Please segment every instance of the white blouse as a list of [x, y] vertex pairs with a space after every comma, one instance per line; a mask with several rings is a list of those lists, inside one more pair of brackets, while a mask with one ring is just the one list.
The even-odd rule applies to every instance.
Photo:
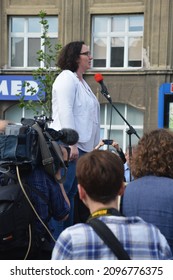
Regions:
[[64, 128], [71, 128], [77, 131], [79, 135], [79, 141], [76, 145], [82, 150], [88, 152], [92, 150], [98, 143], [100, 139], [100, 106], [98, 101], [96, 97], [88, 85], [84, 80], [80, 81], [77, 77], [76, 73], [74, 73], [68, 70], [63, 70], [58, 76], [55, 81], [53, 85], [52, 94], [52, 113], [53, 122], [51, 125], [51, 127], [57, 130]]

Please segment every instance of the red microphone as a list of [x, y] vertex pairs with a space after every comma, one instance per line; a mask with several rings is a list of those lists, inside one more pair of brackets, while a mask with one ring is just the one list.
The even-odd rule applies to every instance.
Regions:
[[102, 74], [98, 73], [96, 73], [94, 77], [97, 83], [98, 82], [101, 86], [101, 93], [108, 98], [111, 99], [111, 98], [107, 89], [107, 88], [103, 82], [103, 78]]
[[102, 74], [98, 73], [96, 73], [94, 77], [96, 81], [96, 82], [101, 83], [99, 82], [103, 81], [103, 77]]

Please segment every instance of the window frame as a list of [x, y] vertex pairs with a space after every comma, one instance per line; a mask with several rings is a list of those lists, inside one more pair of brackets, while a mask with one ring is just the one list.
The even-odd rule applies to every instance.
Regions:
[[[143, 68], [143, 46], [144, 26], [144, 14], [140, 13], [138, 14], [133, 14], [103, 15], [93, 15], [91, 19], [92, 23], [92, 25], [91, 30], [92, 28], [91, 37], [91, 50], [93, 57], [92, 64], [92, 68], [95, 70], [99, 69], [100, 70], [130, 70], [134, 70]], [[124, 63], [123, 67], [111, 67], [111, 39], [114, 38], [120, 38], [120, 37], [124, 38]], [[141, 66], [134, 67], [132, 66], [128, 66], [128, 57], [129, 39], [134, 37], [137, 38], [137, 37], [141, 37], [142, 44], [141, 55]], [[100, 67], [94, 66], [94, 42], [95, 38], [99, 38], [106, 39], [106, 66], [104, 67]], [[111, 21], [112, 17], [116, 17], [121, 16], [126, 17], [125, 22], [125, 31], [117, 32], [111, 32]], [[128, 31], [129, 23], [129, 18], [133, 16], [143, 16], [142, 20], [143, 20], [142, 30], [140, 31]], [[94, 19], [98, 17], [108, 18], [107, 19], [107, 31], [105, 32], [94, 32]]]
[[[40, 23], [41, 29], [40, 27], [40, 32], [29, 32], [28, 29], [28, 21], [29, 19], [38, 17], [38, 18], [40, 22], [41, 19], [40, 20], [39, 16], [16, 16], [14, 15], [9, 17], [9, 49], [8, 54], [9, 52], [8, 60], [8, 64], [10, 69], [30, 69], [28, 70], [36, 69], [39, 67], [43, 68], [45, 66], [44, 65], [43, 61], [41, 61], [39, 66], [28, 66], [28, 56], [29, 52], [28, 51], [29, 39], [40, 39], [40, 48], [37, 50], [41, 50], [45, 51], [45, 46], [43, 46], [44, 39], [42, 38], [41, 37], [43, 32], [43, 28], [41, 24], [42, 23]], [[23, 66], [12, 66], [12, 39], [14, 38], [23, 38], [24, 40], [24, 44], [23, 49], [24, 47], [23, 58]], [[14, 19], [15, 18], [23, 18], [24, 20], [24, 31], [22, 32], [12, 32], [12, 19]], [[59, 24], [58, 20], [58, 16], [46, 16], [45, 20], [49, 20], [49, 18], [57, 18], [57, 32], [48, 32], [48, 34], [47, 34], [50, 38], [51, 39], [57, 39], [58, 42], [58, 24]]]
[[[125, 121], [123, 119], [121, 124], [113, 124], [113, 122], [111, 122], [111, 127], [110, 126], [110, 121], [108, 121], [108, 114], [111, 112], [108, 112], [108, 108], [109, 104], [106, 104], [104, 103], [100, 105], [105, 107], [103, 108], [102, 106], [103, 121], [100, 125], [100, 133], [101, 139], [108, 139], [109, 137], [109, 132], [110, 128], [111, 128], [111, 132], [122, 131], [122, 138], [120, 143], [118, 140], [120, 147], [121, 147], [124, 152], [129, 144], [129, 135], [127, 132], [129, 129], [129, 127]], [[141, 124], [136, 124], [130, 123], [130, 124], [136, 131], [139, 137], [141, 137], [140, 136], [137, 130], [140, 130], [141, 132], [141, 136], [142, 136], [144, 128], [144, 113], [143, 111], [139, 109], [140, 110], [135, 109], [140, 112], [143, 113], [143, 123]], [[131, 108], [135, 108], [134, 107], [124, 103], [114, 103], [114, 105], [118, 110], [119, 112], [118, 104], [119, 104], [124, 106], [124, 110], [122, 113], [122, 114], [127, 121], [127, 115]], [[131, 136], [131, 144], [133, 145], [137, 144], [138, 140], [139, 140], [137, 136], [133, 134]], [[119, 114], [113, 110], [113, 114]], [[111, 139], [116, 141], [118, 139], [112, 139], [112, 136], [110, 136]], [[117, 115], [113, 116], [116, 117]], [[106, 147], [103, 148], [106, 149]]]

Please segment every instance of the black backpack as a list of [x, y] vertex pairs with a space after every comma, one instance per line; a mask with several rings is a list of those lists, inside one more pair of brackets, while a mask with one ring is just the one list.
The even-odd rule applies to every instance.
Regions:
[[[28, 236], [29, 228], [28, 230], [28, 225], [32, 223], [33, 214], [30, 206], [23, 193], [20, 188], [19, 184], [11, 184], [4, 186], [0, 186], [0, 250], [8, 250], [9, 248], [18, 247], [23, 241], [25, 236]], [[26, 238], [26, 242], [27, 240], [29, 238]]]
[[[22, 259], [26, 259], [28, 255], [34, 248], [33, 239], [34, 241], [34, 219], [35, 219], [33, 211], [23, 192], [19, 183], [12, 183], [12, 182], [8, 184], [0, 186], [0, 259], [7, 259], [3, 256], [14, 250], [19, 250], [19, 249], [23, 250], [23, 256], [21, 256]], [[25, 191], [29, 196], [29, 189], [27, 185], [23, 185]]]
[[[23, 171], [17, 166], [17, 171], [19, 177], [17, 177], [15, 173], [14, 166], [12, 166], [8, 175], [3, 173], [4, 169], [0, 167], [1, 176], [0, 177], [0, 259], [4, 260], [7, 259], [32, 259], [43, 246], [46, 247], [46, 250], [50, 250], [49, 246], [49, 242], [46, 240], [52, 239], [54, 243], [55, 241], [53, 237], [49, 230], [48, 223], [51, 217], [51, 207], [50, 203], [44, 194], [31, 186], [28, 186], [25, 182], [25, 175], [21, 177], [20, 176]], [[35, 192], [48, 206], [48, 215], [46, 221], [42, 221], [37, 212], [34, 205], [31, 192]], [[38, 235], [37, 228], [37, 219], [39, 219], [44, 227], [44, 229], [41, 236]], [[44, 235], [46, 237], [42, 240]]]

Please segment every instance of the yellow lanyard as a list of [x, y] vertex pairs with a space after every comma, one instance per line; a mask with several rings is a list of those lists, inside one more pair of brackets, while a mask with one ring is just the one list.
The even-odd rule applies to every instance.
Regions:
[[96, 218], [102, 216], [108, 215], [121, 216], [121, 215], [118, 211], [117, 209], [113, 208], [105, 208], [98, 210], [92, 213], [89, 218]]

